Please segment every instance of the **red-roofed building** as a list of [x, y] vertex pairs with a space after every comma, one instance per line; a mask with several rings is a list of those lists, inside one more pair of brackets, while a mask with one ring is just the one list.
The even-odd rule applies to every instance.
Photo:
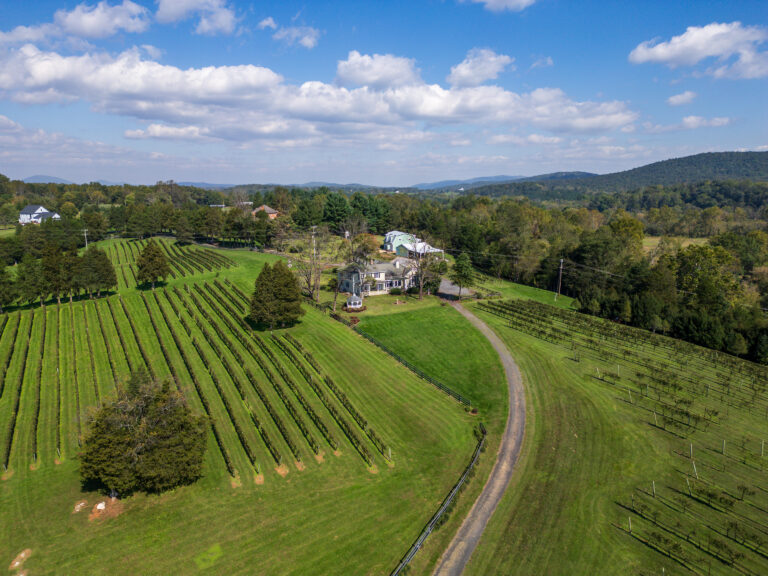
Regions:
[[251, 214], [255, 217], [259, 212], [265, 212], [270, 220], [272, 220], [278, 217], [280, 213], [276, 210], [266, 205], [261, 205], [253, 210]]

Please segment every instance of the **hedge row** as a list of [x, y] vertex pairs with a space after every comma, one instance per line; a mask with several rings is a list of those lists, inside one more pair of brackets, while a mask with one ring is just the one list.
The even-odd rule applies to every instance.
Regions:
[[261, 338], [257, 334], [252, 334], [253, 338], [259, 347], [268, 357], [306, 412], [315, 425], [320, 431], [333, 450], [338, 449], [338, 444], [336, 440], [330, 432], [326, 425], [311, 406], [295, 382], [284, 367], [279, 361]]
[[99, 325], [100, 332], [106, 348], [107, 355], [114, 381], [117, 381], [119, 377], [117, 369], [114, 362], [114, 353], [111, 341], [107, 336], [104, 326], [102, 317], [98, 305], [94, 303], [94, 306]]
[[[332, 391], [337, 398], [363, 430], [380, 453], [388, 460], [390, 459], [387, 447], [382, 440], [368, 424], [365, 418], [360, 414], [346, 395], [335, 383], [328, 374], [323, 376], [323, 380]], [[314, 358], [310, 352], [304, 349], [303, 345], [287, 332], [283, 337], [295, 346], [304, 356], [317, 372], [322, 375], [322, 371]]]
[[125, 342], [124, 336], [121, 329], [114, 311], [112, 303], [112, 299], [107, 299], [108, 308], [120, 342], [120, 344], [127, 362], [130, 370], [132, 374], [135, 370], [135, 366], [131, 358], [130, 354], [127, 353], [127, 348]]
[[77, 366], [76, 359], [76, 343], [75, 328], [74, 307], [72, 302], [70, 301], [69, 305], [70, 315], [70, 320], [71, 328], [70, 333], [73, 349], [72, 368], [76, 402], [77, 443], [79, 447], [81, 444], [82, 427], [81, 422], [81, 407], [79, 391]]
[[42, 310], [42, 325], [40, 341], [40, 347], [39, 351], [40, 361], [37, 368], [35, 394], [35, 407], [32, 424], [33, 436], [32, 434], [33, 452], [33, 461], [37, 461], [38, 452], [37, 439], [37, 433], [40, 410], [40, 403], [42, 380], [42, 371], [45, 348], [45, 343], [47, 324], [47, 310]]
[[233, 283], [227, 278], [225, 278], [224, 281], [232, 292], [234, 292], [243, 302], [248, 309], [249, 309], [251, 300], [238, 286]]
[[[232, 406], [219, 381], [210, 369], [210, 364], [200, 344], [196, 338], [192, 338], [192, 343], [199, 356], [207, 367], [211, 379], [224, 405], [226, 411], [231, 421], [242, 446], [244, 449], [249, 460], [256, 471], [260, 473], [259, 467], [252, 447], [248, 442], [240, 425], [235, 418], [234, 412]], [[268, 449], [278, 465], [281, 463], [281, 457], [279, 453], [266, 436], [262, 429], [261, 424], [252, 412], [248, 410], [251, 418], [256, 428], [264, 439]]]
[[30, 343], [32, 327], [34, 316], [32, 312], [30, 314], [31, 318], [28, 332], [24, 342], [24, 347], [21, 356], [22, 359], [15, 387], [16, 393], [14, 400], [14, 404], [8, 421], [6, 439], [6, 444], [4, 448], [3, 461], [3, 469], [7, 470], [14, 437], [15, 429], [20, 402], [24, 376]]
[[122, 296], [118, 295], [118, 300], [119, 300], [124, 313], [127, 319], [133, 335], [145, 365], [152, 378], [156, 380], [157, 375], [150, 359], [139, 336], [138, 332], [131, 316], [123, 300]]
[[57, 366], [56, 373], [56, 411], [55, 418], [56, 440], [56, 449], [59, 456], [61, 455], [61, 424], [60, 420], [61, 408], [61, 390], [60, 365], [60, 328], [61, 306], [56, 306], [56, 328], [55, 333], [56, 337], [55, 346], [55, 353]]
[[11, 330], [10, 343], [5, 350], [7, 350], [6, 355], [2, 362], [2, 372], [0, 375], [0, 399], [2, 399], [5, 388], [5, 379], [12, 357], [14, 349], [21, 318], [21, 314], [16, 314]]
[[224, 297], [230, 298], [230, 302], [235, 303], [242, 314], [248, 314], [249, 312], [250, 303], [246, 304], [242, 304], [238, 299], [232, 297], [232, 293], [229, 292], [224, 284], [221, 283], [218, 279], [214, 279], [213, 284]]
[[101, 404], [101, 398], [97, 380], [95, 362], [92, 343], [91, 344], [90, 332], [87, 318], [87, 314], [84, 305], [81, 307], [83, 314], [83, 324], [88, 351], [95, 394], [98, 404]]
[[[242, 330], [237, 327], [232, 320], [228, 317], [210, 300], [206, 299], [214, 311], [220, 314], [219, 317], [248, 352], [260, 367], [272, 385], [275, 391], [298, 426], [310, 447], [316, 455], [319, 451], [318, 444], [299, 413], [282, 386], [267, 365], [263, 358], [254, 347], [253, 343]], [[261, 398], [260, 387], [256, 387], [256, 381], [251, 372], [247, 370], [245, 371]], [[238, 360], [244, 365], [242, 357], [238, 355]], [[315, 422], [319, 428], [325, 424]], [[313, 418], [313, 413], [310, 413], [310, 418]], [[233, 352], [235, 348], [229, 347]], [[298, 400], [303, 401], [303, 397]]]
[[[215, 421], [212, 416], [209, 401], [203, 393], [202, 388], [192, 368], [191, 363], [183, 346], [175, 330], [173, 323], [169, 322], [164, 308], [160, 306], [164, 321], [171, 334], [177, 349], [188, 372], [191, 377], [194, 386], [203, 406], [214, 435], [215, 440], [224, 459], [228, 473], [233, 477], [237, 474], [230, 456], [223, 443]], [[167, 294], [164, 292], [166, 300], [171, 304], [171, 301]]]
[[[277, 456], [277, 463], [281, 464], [281, 458], [277, 449], [260, 423], [256, 418], [247, 401], [242, 380], [204, 324], [195, 317], [198, 322], [198, 326], [211, 347], [214, 351], [224, 367], [239, 393], [241, 398], [273, 458]], [[296, 459], [301, 460], [298, 449], [278, 415], [274, 412], [274, 408], [267, 399], [266, 407], [269, 413]], [[225, 344], [228, 342], [225, 336], [214, 320], [193, 293], [189, 293], [195, 304], [211, 326]], [[243, 365], [242, 355], [237, 360]]]
[[272, 334], [272, 339], [277, 345], [290, 359], [305, 378], [312, 389], [331, 414], [339, 426], [352, 444], [369, 466], [373, 463], [370, 453], [349, 424], [344, 418], [303, 364], [298, 359], [293, 352], [276, 334]]

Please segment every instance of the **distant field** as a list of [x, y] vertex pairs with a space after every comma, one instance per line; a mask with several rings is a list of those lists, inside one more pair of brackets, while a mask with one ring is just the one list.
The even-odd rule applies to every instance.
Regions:
[[[707, 244], [708, 238], [673, 237], [668, 237], [671, 242], [679, 244], [682, 249], [690, 245], [703, 245]], [[643, 249], [646, 253], [650, 253], [657, 248], [662, 237], [658, 236], [645, 236], [643, 240]]]
[[[126, 241], [108, 241], [105, 248], [121, 268], [119, 293], [110, 297], [18, 311], [0, 317], [0, 455], [4, 467], [0, 484], [0, 558], [7, 565], [25, 548], [33, 550], [24, 567], [32, 574], [198, 574], [389, 574], [465, 467], [474, 447], [475, 417], [345, 326], [310, 308], [299, 325], [289, 330], [254, 335], [242, 322], [257, 271], [272, 257], [246, 251], [221, 251], [198, 247], [179, 249], [163, 241], [177, 276], [155, 292], [133, 290], [130, 273], [139, 246]], [[147, 366], [159, 378], [175, 377], [195, 412], [211, 415], [203, 478], [196, 484], [159, 496], [135, 496], [124, 500], [118, 517], [88, 521], [88, 516], [100, 495], [82, 492], [76, 475], [79, 440], [92, 407], [114, 394], [114, 381], [124, 380], [136, 366]], [[85, 510], [73, 514], [73, 506], [84, 499]]]

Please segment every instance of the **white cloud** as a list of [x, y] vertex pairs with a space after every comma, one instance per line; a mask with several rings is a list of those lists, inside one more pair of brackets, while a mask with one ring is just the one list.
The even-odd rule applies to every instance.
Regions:
[[85, 38], [104, 38], [113, 35], [121, 30], [133, 33], [140, 33], [145, 31], [149, 26], [148, 9], [129, 0], [125, 0], [119, 5], [111, 6], [105, 1], [101, 1], [95, 6], [80, 4], [73, 10], [69, 12], [61, 10], [56, 12], [54, 20], [66, 33]]
[[[142, 172], [151, 166], [156, 170], [167, 170], [169, 156], [140, 152], [99, 142], [73, 138], [57, 133], [28, 129], [0, 114], [0, 164], [13, 167], [19, 177], [39, 171], [42, 165], [47, 170], [55, 170], [55, 174], [75, 180], [79, 177], [72, 175], [76, 172], [93, 175], [96, 170], [112, 174], [115, 167], [119, 166], [136, 176], [136, 167], [141, 167]], [[181, 159], [171, 157], [171, 160], [184, 163]], [[200, 160], [199, 164], [210, 164], [205, 160]]]
[[272, 16], [262, 19], [256, 27], [261, 30], [268, 28], [270, 28], [274, 30], [277, 29], [277, 23]]
[[112, 36], [121, 31], [132, 33], [142, 33], [149, 27], [149, 13], [147, 9], [129, 0], [123, 0], [122, 4], [111, 5], [104, 0], [95, 5], [80, 4], [70, 11], [58, 10], [54, 16], [54, 22], [29, 27], [19, 26], [9, 32], [0, 32], [0, 43], [15, 43], [36, 42], [68, 35], [80, 38], [96, 39]]
[[[66, 56], [27, 45], [15, 51], [0, 52], [0, 93], [4, 98], [26, 103], [89, 101], [94, 110], [140, 120], [143, 126], [125, 131], [126, 138], [222, 141], [243, 145], [257, 142], [268, 148], [330, 144], [347, 147], [412, 146], [419, 139], [441, 136], [438, 141], [461, 140], [466, 127], [515, 131], [521, 129], [533, 132], [528, 143], [551, 144], [564, 133], [609, 132], [628, 128], [638, 116], [621, 101], [592, 102], [571, 100], [562, 90], [549, 88], [519, 94], [496, 86], [455, 87], [449, 88], [421, 83], [412, 60], [400, 58], [367, 57], [354, 53], [339, 65], [339, 80], [352, 86], [312, 81], [291, 85], [270, 69], [249, 65], [182, 69], [145, 58], [143, 50], [134, 49], [115, 55], [100, 53]], [[445, 133], [443, 126], [460, 128], [454, 133]], [[539, 136], [538, 131], [553, 132], [553, 136]], [[414, 83], [399, 84], [405, 76]]]
[[554, 136], [547, 136], [536, 134], [530, 134], [527, 138], [527, 142], [534, 144], [548, 144], [546, 145], [557, 144], [562, 142], [562, 138]]
[[487, 10], [496, 12], [507, 11], [521, 11], [534, 4], [537, 0], [472, 0], [470, 2], [483, 4]]
[[320, 31], [312, 27], [302, 26], [298, 27], [286, 27], [278, 29], [273, 35], [274, 39], [282, 41], [289, 45], [298, 44], [308, 49], [313, 49], [318, 43], [320, 35]]
[[195, 126], [176, 127], [158, 124], [151, 124], [144, 130], [126, 130], [125, 137], [131, 139], [145, 139], [150, 138], [161, 139], [184, 140], [196, 140], [201, 138], [210, 133], [208, 129]]
[[235, 31], [237, 20], [234, 10], [228, 6], [225, 0], [157, 0], [158, 8], [156, 14], [157, 20], [162, 23], [169, 23], [181, 21], [197, 15], [199, 19], [196, 29], [197, 34], [213, 35], [218, 34], [230, 34]]
[[679, 106], [691, 103], [695, 99], [697, 95], [694, 91], [686, 91], [672, 96], [667, 99], [667, 103], [672, 106]]
[[688, 116], [683, 118], [681, 124], [684, 129], [695, 129], [703, 127], [720, 127], [728, 125], [730, 123], [730, 119], [726, 117], [717, 117], [708, 119], [698, 116]]
[[495, 79], [506, 67], [511, 65], [514, 59], [506, 55], [496, 53], [492, 50], [475, 48], [469, 51], [465, 59], [460, 63], [452, 67], [447, 80], [452, 86], [477, 86], [488, 80]]
[[647, 122], [644, 126], [647, 133], [661, 133], [685, 130], [692, 130], [709, 127], [723, 127], [730, 124], [730, 118], [724, 117], [716, 117], [708, 119], [700, 116], [691, 115], [683, 118], [679, 123], [670, 125], [655, 125]]
[[637, 64], [651, 62], [663, 63], [673, 68], [681, 66], [693, 66], [713, 57], [721, 66], [706, 68], [705, 73], [718, 77], [749, 78], [758, 78], [768, 76], [768, 52], [758, 52], [758, 46], [768, 40], [768, 29], [756, 26], [745, 27], [739, 21], [730, 23], [712, 23], [702, 27], [691, 26], [681, 35], [672, 37], [669, 41], [661, 42], [655, 39], [641, 43], [629, 54], [629, 61]]
[[337, 62], [337, 82], [343, 86], [368, 86], [375, 89], [388, 88], [422, 83], [420, 75], [413, 59], [399, 57], [389, 54], [362, 55], [356, 51], [351, 51], [346, 60]]
[[530, 67], [532, 69], [550, 67], [554, 66], [554, 62], [551, 56], [541, 56], [536, 58]]

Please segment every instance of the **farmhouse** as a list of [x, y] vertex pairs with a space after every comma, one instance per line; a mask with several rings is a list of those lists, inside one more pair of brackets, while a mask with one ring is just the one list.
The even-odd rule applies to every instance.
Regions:
[[391, 231], [386, 234], [384, 240], [383, 249], [390, 252], [396, 252], [399, 246], [405, 243], [413, 243], [419, 240], [412, 234], [394, 230], [396, 231]]
[[280, 213], [276, 210], [264, 204], [256, 208], [251, 212], [254, 217], [260, 212], [265, 212], [270, 220], [274, 220], [278, 217]]
[[416, 284], [416, 271], [412, 261], [405, 258], [396, 258], [390, 262], [374, 262], [364, 267], [356, 264], [352, 264], [340, 270], [338, 276], [340, 291], [354, 294], [377, 295], [389, 293], [391, 289], [398, 288], [404, 291]]
[[56, 220], [60, 220], [59, 214], [50, 211], [41, 205], [26, 205], [21, 211], [19, 217], [19, 223], [25, 225], [30, 223], [39, 224], [49, 219]]

